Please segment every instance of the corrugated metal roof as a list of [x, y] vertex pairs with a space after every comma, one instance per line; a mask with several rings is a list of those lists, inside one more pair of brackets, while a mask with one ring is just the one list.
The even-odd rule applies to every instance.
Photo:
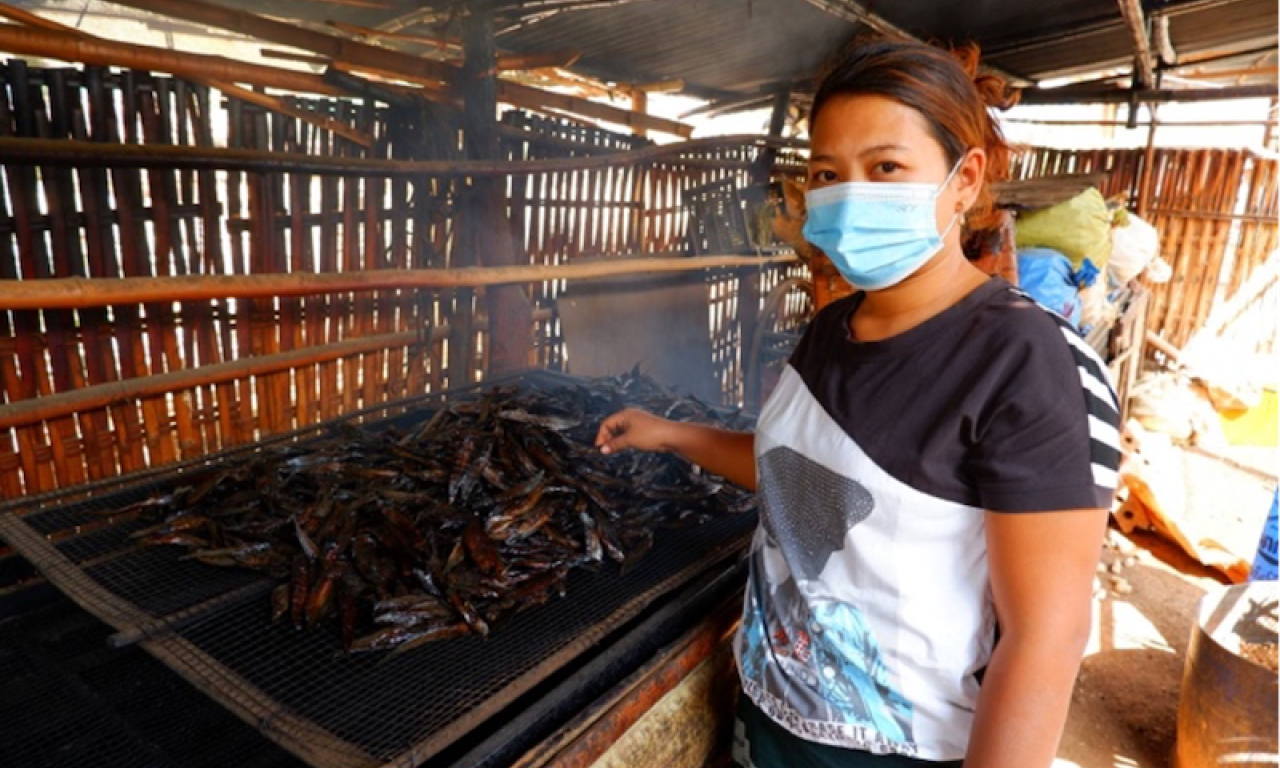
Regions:
[[[1123, 66], [1133, 58], [1132, 42], [1115, 0], [860, 0], [603, 0], [595, 7], [564, 10], [547, 18], [513, 26], [509, 18], [497, 41], [502, 51], [533, 52], [571, 48], [583, 52], [573, 71], [610, 81], [634, 83], [681, 78], [692, 94], [723, 98], [759, 93], [781, 83], [802, 83], [815, 74], [822, 61], [843, 41], [865, 27], [850, 20], [849, 6], [875, 11], [890, 24], [923, 38], [945, 42], [975, 41], [984, 49], [986, 63], [1032, 81]], [[1168, 14], [1173, 45], [1180, 55], [1276, 45], [1278, 17], [1276, 0], [1144, 0], [1146, 12]], [[402, 3], [402, 9], [362, 7], [310, 0], [213, 0], [229, 7], [313, 22], [335, 19], [370, 27], [393, 23], [415, 9], [438, 7], [447, 19], [452, 1]], [[425, 34], [441, 31], [442, 23], [413, 23], [401, 31]], [[443, 32], [459, 36], [457, 18]]]
[[857, 29], [857, 25], [837, 19], [803, 0], [679, 0], [663, 2], [637, 2], [614, 9], [566, 14], [501, 37], [499, 43], [521, 51], [569, 45], [585, 52], [575, 69], [600, 77], [629, 82], [682, 78], [693, 90], [743, 94], [771, 84], [810, 78], [826, 56]]

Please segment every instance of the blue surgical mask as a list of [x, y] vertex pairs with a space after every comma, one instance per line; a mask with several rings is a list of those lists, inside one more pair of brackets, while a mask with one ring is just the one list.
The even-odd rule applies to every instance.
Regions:
[[803, 229], [805, 239], [823, 251], [849, 283], [860, 290], [879, 290], [895, 285], [913, 274], [941, 250], [944, 238], [960, 215], [954, 215], [941, 235], [936, 229], [936, 200], [950, 182], [959, 167], [958, 161], [940, 187], [928, 183], [844, 182], [810, 191], [806, 194], [807, 216]]

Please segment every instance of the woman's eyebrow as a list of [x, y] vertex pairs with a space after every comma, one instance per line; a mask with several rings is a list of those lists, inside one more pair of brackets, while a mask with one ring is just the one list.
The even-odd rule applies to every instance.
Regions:
[[[908, 151], [910, 148], [904, 145], [892, 144], [879, 144], [860, 150], [857, 154], [858, 157], [864, 157], [868, 155], [886, 151]], [[820, 162], [833, 162], [838, 159], [836, 155], [825, 153], [811, 155], [809, 159], [809, 163]]]
[[881, 144], [862, 149], [858, 154], [860, 157], [879, 152], [891, 150], [906, 150], [909, 148], [903, 145], [891, 144]]

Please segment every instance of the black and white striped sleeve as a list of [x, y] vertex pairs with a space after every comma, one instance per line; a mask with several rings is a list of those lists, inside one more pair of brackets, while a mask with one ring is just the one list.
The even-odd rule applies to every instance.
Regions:
[[1017, 349], [1010, 350], [1009, 376], [979, 429], [967, 469], [985, 508], [993, 511], [1022, 512], [1111, 507], [1121, 454], [1117, 400], [1104, 362], [1066, 320], [1046, 310], [1050, 323], [1037, 322], [1038, 332], [1022, 338]]

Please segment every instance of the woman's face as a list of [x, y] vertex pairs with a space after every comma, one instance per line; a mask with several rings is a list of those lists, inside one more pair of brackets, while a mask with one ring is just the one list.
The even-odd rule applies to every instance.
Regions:
[[[934, 138], [924, 117], [917, 111], [897, 101], [883, 96], [858, 94], [833, 97], [824, 104], [811, 128], [811, 146], [808, 187], [813, 189], [844, 182], [914, 182], [941, 185], [951, 171], [951, 165], [942, 147]], [[985, 159], [980, 150], [970, 150], [946, 189], [941, 192], [937, 206], [938, 232], [944, 231], [954, 215], [968, 209], [978, 194]], [[958, 239], [958, 225], [947, 238]]]

